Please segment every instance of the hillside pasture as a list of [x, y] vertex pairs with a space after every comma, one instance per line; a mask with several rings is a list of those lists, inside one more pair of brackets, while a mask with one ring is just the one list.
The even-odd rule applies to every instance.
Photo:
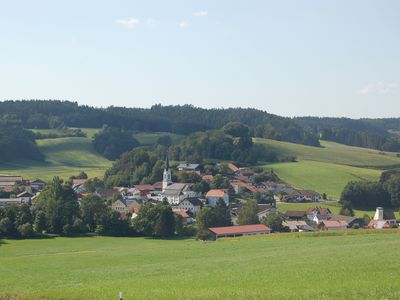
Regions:
[[20, 175], [27, 179], [39, 178], [46, 181], [51, 180], [55, 175], [65, 179], [72, 175], [77, 175], [80, 171], [84, 171], [91, 177], [103, 177], [105, 170], [110, 167], [112, 162], [99, 155], [93, 148], [91, 143], [91, 139], [78, 137], [67, 137], [69, 138], [46, 139], [38, 140], [37, 143], [40, 150], [45, 156], [45, 161], [43, 162], [24, 160], [2, 164], [0, 164], [0, 174]]
[[137, 238], [89, 237], [81, 238], [59, 238], [39, 240], [7, 240], [0, 247], [0, 275], [0, 299], [117, 299], [119, 292], [123, 290], [125, 299], [348, 299], [398, 299], [400, 295], [400, 282], [396, 279], [399, 273], [398, 249], [400, 245], [399, 230], [378, 233], [371, 231], [350, 231], [351, 235], [339, 233], [329, 234], [282, 234], [258, 237], [227, 239], [204, 243], [193, 240], [164, 240]]
[[327, 141], [320, 141], [322, 147], [315, 147], [267, 139], [255, 138], [254, 142], [266, 145], [270, 149], [276, 151], [280, 157], [289, 156], [295, 156], [299, 161], [304, 160], [309, 160], [328, 163], [352, 166], [385, 169], [397, 166], [400, 166], [400, 157], [397, 156], [397, 153], [387, 152], [383, 152], [371, 149], [349, 146]]
[[314, 161], [302, 160], [302, 161], [290, 163], [277, 163], [264, 165], [264, 168], [273, 169], [281, 179], [297, 188], [314, 190], [320, 193], [326, 193], [328, 197], [334, 200], [338, 200], [343, 189], [349, 181], [370, 180], [378, 180], [382, 171], [371, 169], [355, 167], [337, 164]]

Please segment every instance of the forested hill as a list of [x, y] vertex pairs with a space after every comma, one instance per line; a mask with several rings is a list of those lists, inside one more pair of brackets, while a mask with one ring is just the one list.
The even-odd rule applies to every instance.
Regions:
[[248, 108], [206, 109], [195, 107], [190, 105], [176, 106], [168, 106], [154, 105], [150, 109], [117, 107], [99, 108], [79, 105], [75, 102], [53, 100], [35, 100], [31, 101], [8, 101], [0, 102], [0, 115], [13, 115], [16, 119], [20, 120], [25, 128], [56, 128], [64, 126], [73, 127], [98, 128], [104, 125], [139, 131], [156, 132], [171, 132], [181, 134], [185, 134], [212, 129], [218, 129], [230, 122], [240, 122], [250, 127], [251, 133], [255, 136], [310, 145], [319, 146], [318, 136], [306, 131], [298, 124], [291, 119], [278, 116], [259, 110]]
[[301, 126], [315, 135], [319, 135], [321, 139], [333, 141], [348, 145], [370, 148], [387, 151], [392, 151], [396, 152], [400, 151], [400, 118], [376, 119], [367, 119], [331, 118], [307, 117], [299, 117], [294, 119]]

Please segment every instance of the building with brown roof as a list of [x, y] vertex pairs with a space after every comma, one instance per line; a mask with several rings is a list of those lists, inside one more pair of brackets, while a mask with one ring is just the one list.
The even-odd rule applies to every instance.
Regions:
[[212, 189], [208, 191], [206, 195], [206, 201], [209, 206], [214, 207], [215, 207], [219, 199], [222, 199], [228, 207], [229, 205], [229, 195], [227, 190], [223, 189]]
[[267, 234], [271, 233], [271, 228], [268, 227], [262, 224], [257, 224], [253, 225], [232, 226], [220, 227], [216, 227], [208, 228], [215, 236], [216, 238], [225, 237], [236, 237], [243, 236], [256, 235]]

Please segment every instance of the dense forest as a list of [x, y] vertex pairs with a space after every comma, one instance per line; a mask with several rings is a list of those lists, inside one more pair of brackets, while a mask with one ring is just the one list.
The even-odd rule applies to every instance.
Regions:
[[31, 131], [23, 129], [20, 121], [6, 116], [0, 116], [0, 162], [6, 162], [15, 159], [22, 159], [43, 160], [43, 156], [40, 152], [36, 145], [34, 135]]
[[314, 135], [319, 135], [321, 139], [332, 141], [352, 146], [356, 146], [381, 150], [386, 151], [391, 151], [396, 152], [400, 151], [400, 135], [397, 133], [400, 132], [400, 118], [378, 119], [361, 119], [337, 118], [302, 117], [293, 119], [304, 128], [306, 129], [305, 132], [310, 132]]
[[171, 132], [181, 134], [186, 134], [213, 129], [219, 129], [230, 122], [239, 122], [248, 126], [256, 136], [317, 146], [319, 145], [317, 136], [305, 132], [303, 128], [291, 119], [277, 116], [260, 110], [248, 108], [206, 109], [195, 107], [191, 105], [173, 106], [154, 105], [150, 109], [117, 107], [97, 108], [77, 104], [76, 102], [62, 101], [30, 100], [32, 101], [8, 101], [0, 102], [0, 115], [13, 115], [22, 122], [24, 128], [59, 128], [65, 126], [83, 128], [100, 128], [104, 125], [129, 130], [151, 132]]

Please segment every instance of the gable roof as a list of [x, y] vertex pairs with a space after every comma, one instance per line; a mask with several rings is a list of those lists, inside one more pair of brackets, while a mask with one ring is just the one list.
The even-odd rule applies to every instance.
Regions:
[[253, 232], [270, 232], [271, 230], [272, 229], [262, 224], [256, 224], [254, 225], [248, 225], [236, 226], [216, 227], [208, 228], [210, 231], [217, 235], [232, 234], [241, 234]]
[[290, 218], [290, 217], [297, 218], [301, 218], [306, 216], [306, 212], [304, 211], [299, 211], [289, 210], [287, 211], [286, 211], [285, 215]]
[[384, 210], [383, 213], [383, 219], [386, 220], [396, 220], [395, 213], [392, 211], [388, 210]]
[[212, 189], [207, 192], [206, 197], [219, 197], [223, 198], [226, 193], [226, 190], [220, 189]]
[[73, 179], [72, 182], [73, 186], [78, 185], [80, 185], [86, 183], [88, 179]]
[[213, 180], [214, 176], [212, 175], [204, 175], [203, 177], [202, 175], [202, 180], [211, 181]]
[[228, 169], [234, 173], [237, 173], [239, 170], [239, 168], [235, 165], [232, 163], [228, 163], [228, 166], [227, 164]]
[[329, 228], [342, 227], [347, 227], [350, 225], [345, 221], [341, 220], [337, 221], [327, 220], [323, 220], [320, 225], [324, 224], [325, 226], [325, 227]]
[[182, 163], [177, 166], [178, 169], [195, 170], [200, 166], [200, 164], [186, 163]]

